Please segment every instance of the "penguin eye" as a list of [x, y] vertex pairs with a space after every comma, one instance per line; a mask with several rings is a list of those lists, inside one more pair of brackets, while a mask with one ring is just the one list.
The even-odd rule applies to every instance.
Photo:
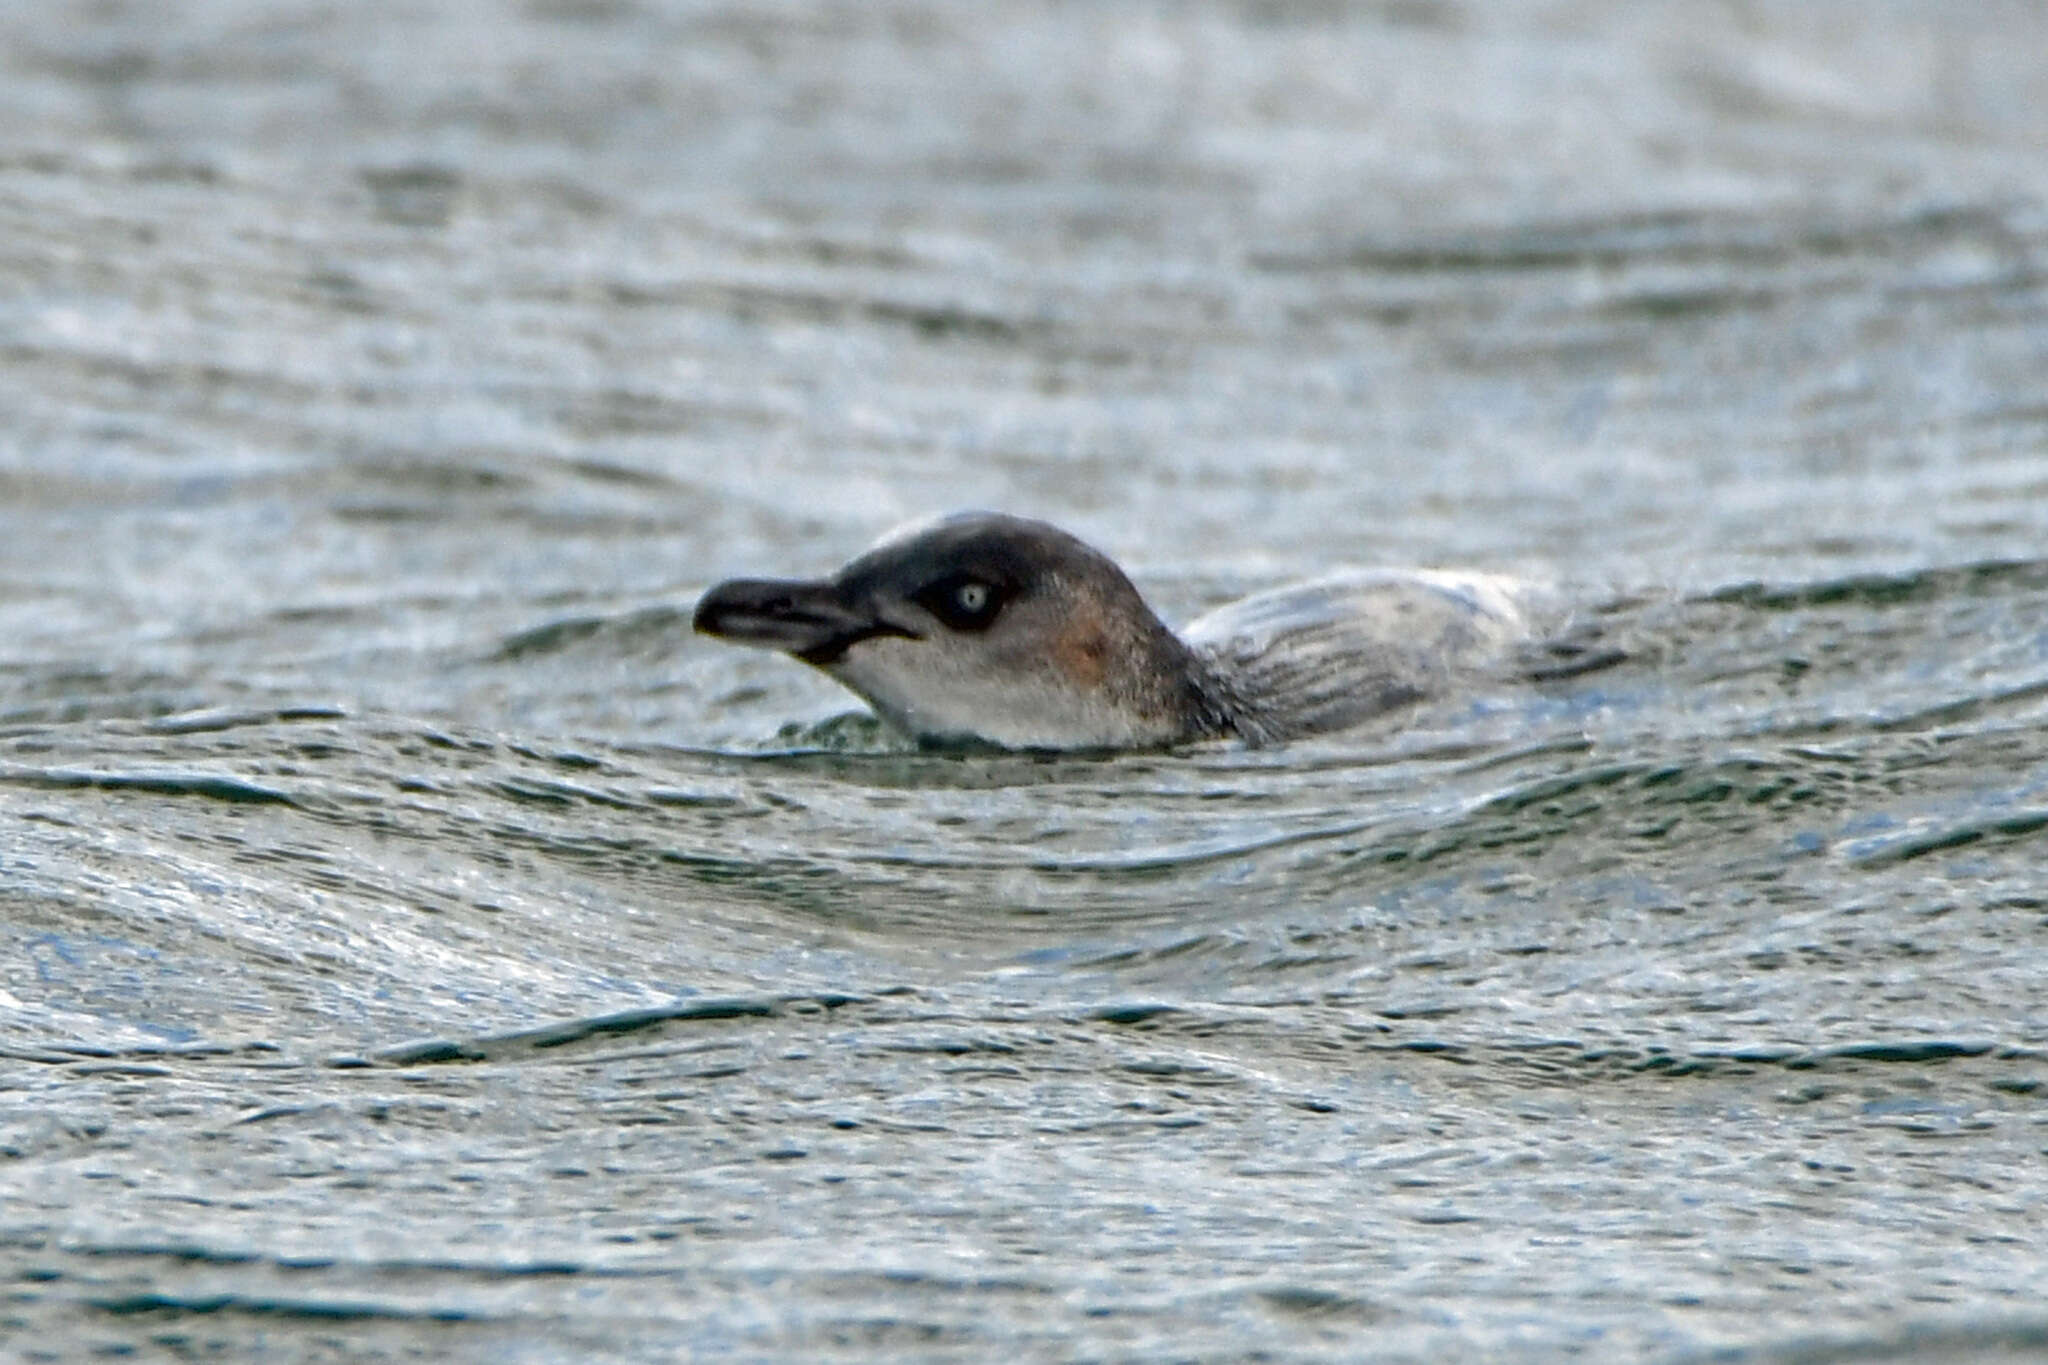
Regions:
[[969, 577], [955, 577], [939, 581], [917, 594], [916, 599], [944, 624], [953, 630], [968, 631], [984, 629], [991, 623], [1002, 607], [1005, 595], [995, 586], [983, 580]]

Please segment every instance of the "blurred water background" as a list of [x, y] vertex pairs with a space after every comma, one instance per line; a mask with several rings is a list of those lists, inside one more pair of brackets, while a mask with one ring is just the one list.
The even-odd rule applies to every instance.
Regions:
[[[2048, 9], [2012, 0], [1025, 3], [576, 0], [39, 0], [0, 9], [0, 1349], [12, 1358], [1703, 1360], [2026, 1359], [2048, 1342], [2048, 62]], [[1168, 618], [1339, 564], [1467, 565], [1559, 581], [1630, 658], [1604, 673], [1446, 700], [1391, 725], [1298, 746], [1091, 759], [916, 754], [795, 663], [691, 638], [695, 593], [731, 573], [822, 573], [903, 518], [972, 505], [1051, 517], [1117, 556]]]

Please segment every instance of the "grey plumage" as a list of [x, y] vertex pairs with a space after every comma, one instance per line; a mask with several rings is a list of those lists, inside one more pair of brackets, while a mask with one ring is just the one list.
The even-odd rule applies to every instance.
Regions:
[[694, 616], [699, 632], [786, 651], [823, 670], [867, 700], [886, 721], [923, 742], [982, 741], [1011, 748], [1155, 748], [1219, 736], [1265, 743], [1352, 726], [1498, 666], [1530, 638], [1522, 588], [1483, 574], [1352, 572], [1249, 597], [1202, 616], [1178, 637], [1160, 621], [1112, 560], [1048, 523], [991, 513], [964, 513], [891, 535], [827, 580], [732, 580], [707, 591]]

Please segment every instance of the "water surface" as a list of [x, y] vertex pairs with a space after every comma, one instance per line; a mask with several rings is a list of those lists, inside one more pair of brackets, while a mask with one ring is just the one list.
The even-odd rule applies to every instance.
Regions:
[[[2039, 1354], [2048, 1166], [2048, 384], [2048, 31], [2034, 6], [1828, 3], [1750, 12], [1685, 5], [520, 5], [80, 4], [0, 17], [0, 1019], [0, 1351], [26, 1358], [1023, 1358], [1999, 1360]], [[1342, 563], [1465, 565], [1556, 581], [1627, 661], [1585, 676], [1485, 689], [1313, 744], [1095, 758], [915, 753], [799, 665], [690, 637], [695, 593], [727, 574], [823, 572], [904, 518], [970, 505], [1048, 516], [1114, 553], [1169, 618]]]

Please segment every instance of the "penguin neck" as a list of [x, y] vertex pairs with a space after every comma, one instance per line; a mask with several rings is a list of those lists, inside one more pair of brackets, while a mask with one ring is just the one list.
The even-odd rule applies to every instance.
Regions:
[[1249, 700], [1210, 656], [1186, 643], [1162, 624], [1148, 668], [1149, 676], [1159, 685], [1158, 708], [1173, 715], [1183, 741], [1234, 738], [1255, 744], [1274, 737]]

